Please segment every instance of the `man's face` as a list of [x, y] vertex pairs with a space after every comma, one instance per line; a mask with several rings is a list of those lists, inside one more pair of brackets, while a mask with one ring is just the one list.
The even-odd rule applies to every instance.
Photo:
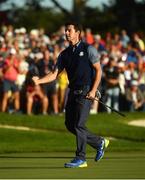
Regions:
[[80, 32], [81, 31], [76, 31], [74, 27], [74, 25], [68, 25], [67, 27], [66, 25], [65, 31], [66, 39], [70, 42], [72, 42], [79, 38]]

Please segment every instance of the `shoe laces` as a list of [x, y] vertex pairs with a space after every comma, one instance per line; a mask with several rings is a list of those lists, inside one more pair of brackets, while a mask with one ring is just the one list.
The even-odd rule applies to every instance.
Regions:
[[104, 148], [105, 141], [103, 140], [102, 140], [100, 145], [98, 146], [97, 151], [98, 152], [102, 151]]
[[83, 160], [75, 158], [70, 162], [73, 163], [78, 163], [78, 162]]

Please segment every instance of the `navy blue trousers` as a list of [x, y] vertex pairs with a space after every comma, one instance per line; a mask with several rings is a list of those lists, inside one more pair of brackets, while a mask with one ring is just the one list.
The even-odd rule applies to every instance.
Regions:
[[96, 135], [92, 133], [87, 129], [85, 125], [89, 114], [92, 103], [92, 101], [87, 99], [86, 99], [84, 95], [76, 95], [72, 92], [74, 91], [70, 91], [68, 97], [67, 103], [66, 105], [65, 122], [66, 128], [72, 133], [76, 136], [76, 143], [77, 147], [76, 152], [76, 158], [78, 158], [84, 160], [85, 160], [86, 156], [86, 144], [88, 144], [94, 148], [97, 149], [98, 145], [101, 143], [102, 137]]

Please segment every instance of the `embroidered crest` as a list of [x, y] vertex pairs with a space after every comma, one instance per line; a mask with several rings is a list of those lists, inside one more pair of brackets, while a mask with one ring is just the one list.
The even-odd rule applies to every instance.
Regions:
[[84, 52], [82, 50], [79, 54], [79, 56], [84, 56]]

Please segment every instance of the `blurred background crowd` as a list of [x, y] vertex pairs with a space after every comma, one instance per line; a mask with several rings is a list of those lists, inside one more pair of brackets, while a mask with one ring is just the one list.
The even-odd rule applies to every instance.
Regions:
[[[65, 71], [62, 72], [57, 80], [41, 86], [35, 86], [32, 81], [32, 76], [36, 75], [41, 77], [53, 70], [59, 54], [62, 50], [68, 46], [68, 42], [65, 40], [64, 31], [64, 27], [62, 26], [54, 33], [48, 35], [43, 28], [37, 29], [32, 29], [28, 31], [26, 27], [15, 28], [11, 25], [2, 25], [0, 32], [0, 112], [17, 113], [24, 113], [29, 115], [34, 114], [59, 114], [64, 112], [65, 103], [67, 98], [68, 88], [68, 80]], [[126, 30], [122, 30], [118, 33], [113, 33], [109, 32], [104, 35], [92, 33], [91, 29], [87, 28], [82, 31], [82, 40], [94, 46], [97, 50], [99, 55], [103, 73], [102, 76], [102, 80], [99, 89], [102, 95], [101, 100], [108, 105], [120, 111], [145, 111], [145, 47], [143, 35], [136, 32], [129, 35]], [[111, 113], [110, 109], [107, 109], [96, 102], [94, 102], [90, 113], [95, 114], [104, 111]]]

